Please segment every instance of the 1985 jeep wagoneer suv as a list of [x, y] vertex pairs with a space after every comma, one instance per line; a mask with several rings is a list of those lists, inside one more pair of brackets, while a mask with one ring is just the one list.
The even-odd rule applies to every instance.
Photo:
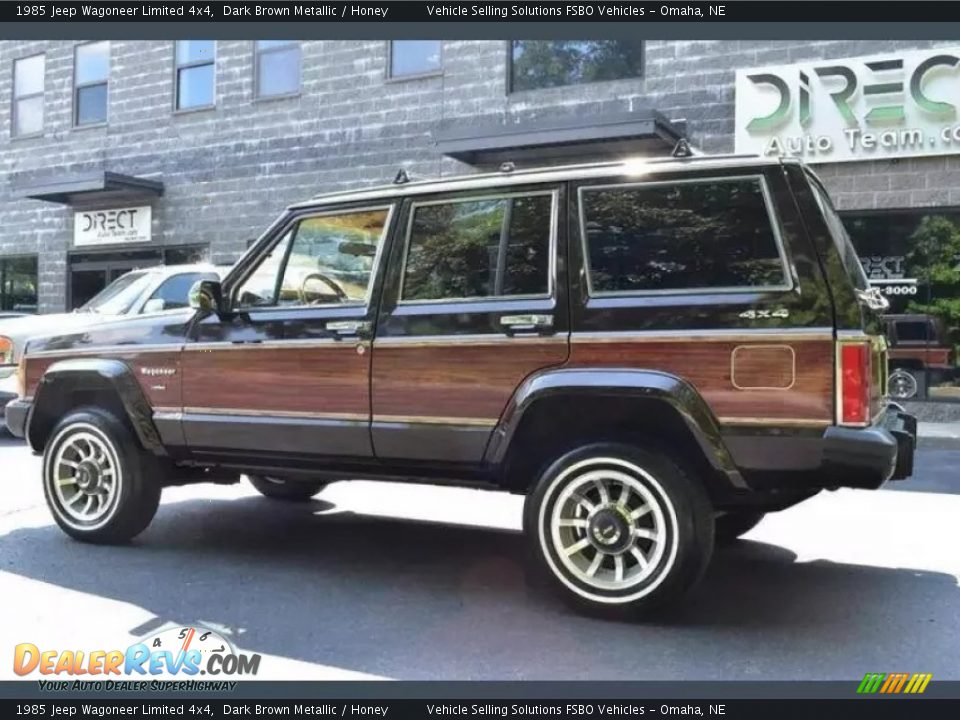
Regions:
[[718, 542], [744, 534], [768, 511], [782, 510], [830, 487], [874, 488], [912, 473], [916, 421], [883, 398], [887, 359], [880, 318], [885, 303], [868, 284], [829, 198], [817, 179], [797, 161], [696, 157], [503, 172], [427, 182], [397, 181], [388, 187], [326, 195], [288, 208], [221, 283], [204, 280], [193, 289], [192, 308], [30, 341], [21, 367], [22, 396], [7, 408], [8, 425], [43, 456], [43, 485], [54, 519], [70, 536], [93, 542], [125, 542], [152, 521], [163, 486], [201, 481], [231, 482], [245, 473], [264, 496], [306, 500], [333, 479], [367, 478], [495, 488], [526, 495], [524, 525], [536, 565], [564, 596], [591, 609], [643, 610], [675, 600], [698, 580]]

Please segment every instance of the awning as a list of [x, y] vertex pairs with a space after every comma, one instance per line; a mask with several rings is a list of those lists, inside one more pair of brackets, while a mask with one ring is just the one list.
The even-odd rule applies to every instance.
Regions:
[[541, 163], [550, 161], [579, 159], [590, 161], [638, 155], [661, 156], [669, 154], [684, 132], [683, 124], [670, 123], [660, 112], [646, 110], [636, 112], [600, 113], [582, 116], [571, 116], [515, 123], [456, 121], [444, 124], [435, 134], [436, 147], [443, 154], [472, 165], [495, 165], [505, 161]]
[[102, 170], [82, 173], [51, 173], [46, 175], [14, 178], [12, 182], [14, 196], [69, 205], [74, 205], [105, 201], [130, 201], [147, 199], [163, 195], [164, 187], [163, 182]]

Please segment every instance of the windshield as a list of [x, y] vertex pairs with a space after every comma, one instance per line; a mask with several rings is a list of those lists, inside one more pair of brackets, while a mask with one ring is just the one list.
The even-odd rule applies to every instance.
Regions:
[[79, 308], [78, 312], [91, 312], [106, 315], [119, 315], [126, 314], [144, 291], [149, 283], [149, 273], [143, 272], [130, 272], [118, 278], [90, 300]]

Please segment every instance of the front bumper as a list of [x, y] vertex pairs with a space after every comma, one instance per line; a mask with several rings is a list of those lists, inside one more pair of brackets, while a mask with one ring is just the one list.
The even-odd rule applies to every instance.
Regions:
[[834, 426], [827, 429], [823, 437], [823, 468], [831, 479], [839, 486], [876, 489], [887, 481], [904, 479], [912, 475], [917, 431], [916, 418], [906, 413], [901, 406], [890, 403], [876, 424], [863, 428]]
[[32, 407], [32, 402], [16, 399], [6, 405], [5, 420], [8, 430], [15, 436], [21, 438], [25, 438], [29, 414]]

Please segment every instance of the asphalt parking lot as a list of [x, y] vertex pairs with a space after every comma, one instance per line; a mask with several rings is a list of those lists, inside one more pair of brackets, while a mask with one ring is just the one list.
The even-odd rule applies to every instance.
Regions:
[[226, 632], [241, 649], [263, 654], [260, 679], [394, 678], [399, 679], [853, 679], [869, 672], [896, 670], [932, 672], [939, 679], [960, 679], [960, 446], [925, 443], [917, 458], [917, 477], [890, 490], [827, 492], [791, 510], [769, 517], [736, 545], [717, 552], [703, 584], [685, 606], [651, 623], [625, 623], [582, 618], [525, 580], [519, 498], [478, 491], [347, 482], [331, 485], [311, 504], [287, 505], [260, 497], [247, 485], [168, 489], [154, 524], [129, 547], [92, 547], [70, 541], [49, 519], [39, 484], [39, 461], [19, 442], [0, 438], [0, 659], [0, 680], [14, 677], [10, 660], [15, 643], [27, 642], [53, 649], [118, 649], [163, 625], [200, 623]]

